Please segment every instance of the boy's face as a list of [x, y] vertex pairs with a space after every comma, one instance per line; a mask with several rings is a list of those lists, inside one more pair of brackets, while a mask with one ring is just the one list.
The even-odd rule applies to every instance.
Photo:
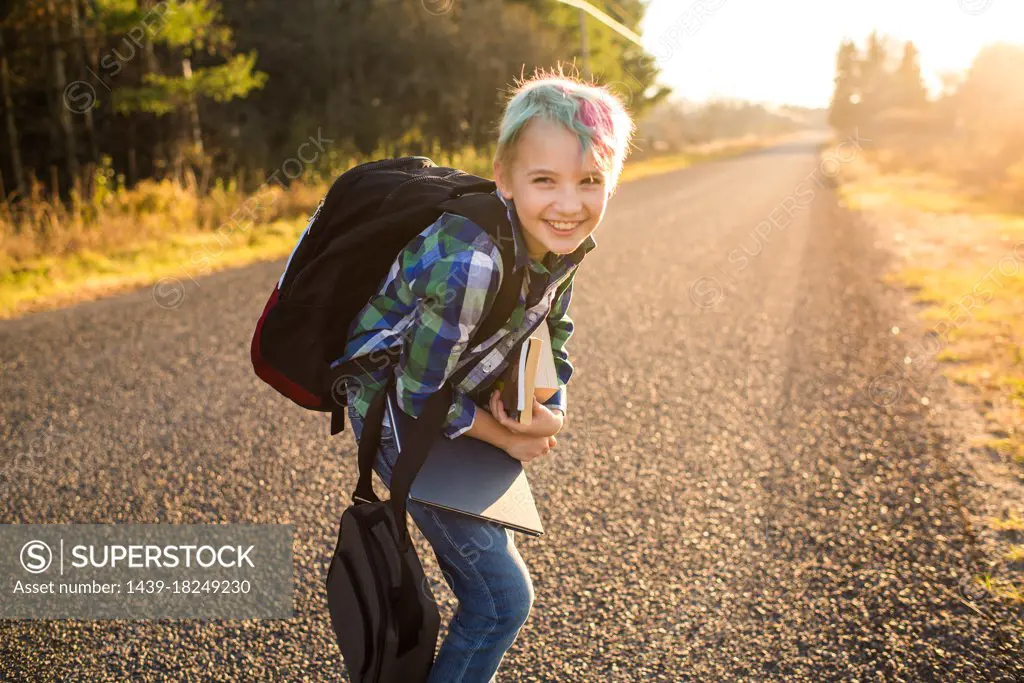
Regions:
[[537, 261], [542, 260], [548, 251], [562, 255], [572, 253], [598, 225], [603, 217], [608, 196], [602, 174], [591, 153], [584, 157], [577, 136], [561, 125], [542, 119], [534, 119], [528, 123], [520, 134], [513, 164], [508, 168], [497, 162], [494, 167], [495, 180], [502, 195], [513, 200], [530, 256]]

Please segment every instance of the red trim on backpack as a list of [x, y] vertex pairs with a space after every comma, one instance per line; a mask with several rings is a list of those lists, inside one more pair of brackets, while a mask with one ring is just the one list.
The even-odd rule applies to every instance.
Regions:
[[265, 382], [282, 394], [300, 405], [309, 409], [320, 410], [324, 408], [322, 397], [313, 394], [291, 380], [271, 365], [263, 356], [261, 352], [261, 337], [264, 323], [269, 313], [277, 304], [281, 293], [276, 285], [256, 326], [251, 345], [251, 359], [255, 373]]

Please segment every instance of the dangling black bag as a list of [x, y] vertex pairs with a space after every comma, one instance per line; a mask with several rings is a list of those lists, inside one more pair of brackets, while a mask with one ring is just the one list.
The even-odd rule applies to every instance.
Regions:
[[[439, 434], [453, 397], [450, 381], [428, 399], [408, 445], [404, 448], [393, 469], [389, 501], [381, 501], [373, 491], [371, 479], [372, 464], [379, 447], [387, 386], [369, 406], [359, 444], [359, 480], [352, 496], [353, 504], [343, 513], [337, 546], [329, 568], [326, 584], [331, 623], [353, 683], [421, 683], [427, 680], [433, 662], [440, 622], [437, 605], [410, 537], [406, 519], [406, 502], [411, 485], [426, 457], [433, 439]], [[395, 380], [392, 372], [388, 385]]]

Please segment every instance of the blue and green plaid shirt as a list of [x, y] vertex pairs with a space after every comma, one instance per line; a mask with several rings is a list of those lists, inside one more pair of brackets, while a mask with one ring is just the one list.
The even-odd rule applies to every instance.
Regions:
[[[419, 418], [428, 397], [441, 388], [448, 377], [468, 364], [473, 365], [463, 381], [454, 388], [454, 399], [444, 426], [444, 434], [452, 439], [472, 428], [478, 406], [470, 396], [494, 381], [507, 365], [507, 356], [519, 341], [546, 316], [560, 389], [543, 404], [567, 412], [566, 386], [574, 372], [565, 347], [574, 327], [568, 312], [575, 273], [580, 261], [597, 245], [592, 234], [570, 255], [547, 253], [541, 263], [530, 258], [513, 203], [497, 194], [507, 206], [514, 237], [514, 268], [527, 268], [519, 301], [508, 323], [488, 339], [468, 349], [471, 336], [498, 293], [503, 266], [498, 246], [485, 230], [468, 219], [446, 212], [416, 237], [399, 253], [377, 292], [355, 318], [349, 330], [346, 351], [333, 365], [377, 351], [402, 347], [400, 359], [394, 368], [399, 406], [408, 414]], [[349, 404], [364, 419], [370, 404], [384, 386], [389, 372], [379, 365], [347, 380]]]

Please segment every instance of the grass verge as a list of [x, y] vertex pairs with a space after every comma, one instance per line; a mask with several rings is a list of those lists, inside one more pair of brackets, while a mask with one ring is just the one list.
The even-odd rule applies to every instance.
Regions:
[[168, 278], [184, 281], [219, 270], [241, 266], [260, 261], [277, 259], [289, 253], [305, 226], [304, 218], [274, 221], [248, 233], [200, 233], [173, 235], [163, 239], [146, 240], [105, 254], [87, 250], [61, 257], [48, 257], [0, 274], [0, 318], [10, 318], [29, 313], [57, 308], [152, 284]]
[[881, 213], [890, 227], [886, 236], [900, 259], [900, 266], [886, 276], [886, 281], [906, 288], [935, 339], [929, 350], [948, 378], [975, 391], [993, 437], [986, 444], [1024, 469], [1024, 247], [1024, 215], [994, 211], [977, 200], [960, 195], [947, 180], [926, 174], [883, 174], [866, 159], [859, 159], [844, 172], [840, 193], [845, 203], [855, 210]]
[[[965, 194], [951, 180], [932, 173], [882, 170], [868, 154], [842, 167], [839, 194], [846, 206], [872, 217], [886, 246], [898, 256], [897, 264], [885, 277], [886, 281], [906, 289], [929, 333], [929, 342], [908, 353], [908, 364], [934, 363], [948, 379], [968, 389], [985, 420], [986, 435], [978, 443], [1006, 464], [1019, 485], [1024, 485], [1024, 215], [1000, 210], [992, 203]], [[1020, 580], [1024, 534], [1024, 525], [1019, 514], [1011, 511], [1005, 519], [988, 519], [988, 530], [996, 535], [1006, 573], [977, 575], [976, 583], [994, 597], [1024, 605], [1024, 581]]]

